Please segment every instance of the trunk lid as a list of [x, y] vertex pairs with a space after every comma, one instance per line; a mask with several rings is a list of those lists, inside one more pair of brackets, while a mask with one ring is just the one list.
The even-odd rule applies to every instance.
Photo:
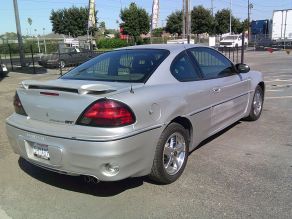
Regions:
[[[63, 124], [74, 124], [81, 114], [90, 104], [98, 99], [108, 97], [114, 94], [130, 90], [131, 84], [125, 83], [93, 81], [72, 80], [56, 79], [58, 80], [44, 81], [23, 81], [21, 84], [21, 88], [17, 90], [18, 95], [26, 113], [30, 119], [41, 121]], [[143, 84], [136, 84], [136, 86], [143, 86]]]

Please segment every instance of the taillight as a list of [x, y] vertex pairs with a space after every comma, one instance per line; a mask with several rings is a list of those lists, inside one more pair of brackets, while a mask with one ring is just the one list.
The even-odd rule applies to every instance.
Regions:
[[134, 114], [130, 108], [125, 104], [118, 101], [106, 99], [100, 99], [89, 106], [85, 111], [79, 118], [77, 121], [77, 125], [82, 125], [100, 127], [119, 127], [129, 125], [134, 123], [135, 122], [135, 118]]
[[16, 91], [14, 98], [13, 104], [14, 106], [15, 112], [21, 115], [27, 116], [27, 115], [24, 109], [17, 93]]

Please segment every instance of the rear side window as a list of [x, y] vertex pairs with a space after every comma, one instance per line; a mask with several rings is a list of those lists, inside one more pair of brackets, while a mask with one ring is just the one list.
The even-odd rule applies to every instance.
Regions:
[[206, 48], [193, 48], [195, 49], [190, 49], [190, 51], [193, 56], [196, 60], [200, 68], [206, 79], [210, 79], [224, 77], [232, 75], [236, 72], [235, 71], [231, 62], [231, 61], [218, 52], [212, 49]]
[[169, 52], [168, 50], [156, 49], [132, 49], [128, 50], [122, 50], [110, 52], [101, 55], [83, 64], [64, 75], [62, 79], [88, 80], [105, 81], [130, 82], [141, 82], [145, 83], [150, 76], [167, 56], [168, 56]]
[[178, 81], [183, 82], [199, 80], [200, 79], [200, 75], [199, 75], [197, 70], [194, 67], [187, 53], [186, 52], [182, 52], [184, 53], [181, 53], [176, 57], [171, 65], [171, 72], [172, 74]]

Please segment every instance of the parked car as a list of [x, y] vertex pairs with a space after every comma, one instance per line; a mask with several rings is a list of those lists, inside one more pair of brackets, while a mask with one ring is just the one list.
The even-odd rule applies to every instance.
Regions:
[[263, 105], [265, 86], [261, 72], [253, 71], [245, 64], [234, 64], [221, 53], [211, 48], [196, 45], [167, 44], [163, 45], [148, 45], [128, 47], [103, 54], [77, 67], [58, 79], [47, 81], [23, 81], [17, 90], [14, 99], [15, 112], [6, 121], [8, 138], [14, 151], [29, 162], [46, 169], [66, 174], [91, 176], [103, 181], [114, 181], [132, 177], [147, 176], [160, 183], [171, 183], [180, 177], [186, 165], [189, 154], [200, 142], [241, 119], [257, 120], [261, 114]]
[[41, 66], [52, 68], [56, 68], [61, 66], [63, 68], [67, 66], [75, 66], [80, 64], [94, 57], [94, 52], [91, 51], [86, 49], [70, 47], [65, 47], [67, 48], [62, 48], [60, 51], [60, 55], [59, 57], [59, 52], [57, 52], [47, 55], [43, 55], [38, 62]]
[[[223, 38], [220, 42], [219, 47], [230, 47], [232, 48], [237, 47], [241, 47], [242, 45], [242, 36], [241, 34], [239, 35], [230, 35], [223, 37]], [[246, 37], [245, 36], [244, 42], [244, 46], [247, 46], [248, 45], [248, 41]]]
[[8, 70], [5, 64], [0, 64], [0, 78], [1, 78], [5, 77], [8, 73]]

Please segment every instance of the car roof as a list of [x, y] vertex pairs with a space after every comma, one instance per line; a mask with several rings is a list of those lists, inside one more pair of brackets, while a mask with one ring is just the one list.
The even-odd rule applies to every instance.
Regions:
[[198, 47], [204, 47], [206, 46], [195, 44], [181, 44], [177, 43], [179, 44], [153, 44], [141, 45], [125, 47], [117, 49], [117, 50], [130, 49], [165, 49], [170, 51], [171, 52], [176, 52], [184, 50], [189, 48]]

